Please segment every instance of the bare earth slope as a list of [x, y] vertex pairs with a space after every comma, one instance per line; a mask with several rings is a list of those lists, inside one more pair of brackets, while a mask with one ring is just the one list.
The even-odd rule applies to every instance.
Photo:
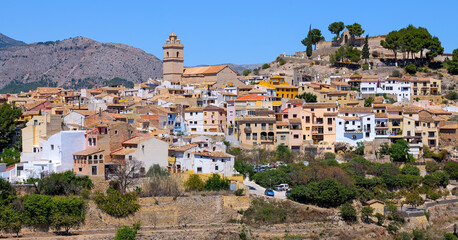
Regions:
[[0, 49], [0, 89], [15, 79], [21, 83], [36, 82], [42, 80], [54, 82], [59, 86], [71, 86], [72, 80], [87, 79], [93, 84], [99, 84], [105, 80], [109, 80], [116, 77], [122, 78], [134, 82], [146, 81], [149, 78], [162, 78], [162, 61], [153, 55], [136, 48], [122, 44], [112, 43], [102, 43], [83, 37], [74, 38], [53, 42], [37, 43]]

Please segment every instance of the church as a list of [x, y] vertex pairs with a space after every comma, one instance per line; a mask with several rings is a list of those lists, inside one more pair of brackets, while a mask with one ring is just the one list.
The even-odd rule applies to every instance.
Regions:
[[187, 85], [187, 84], [192, 85], [208, 86], [217, 88], [227, 86], [243, 86], [246, 85], [237, 79], [237, 72], [232, 69], [227, 65], [221, 65], [197, 67], [184, 68], [184, 60], [183, 51], [184, 47], [180, 40], [175, 33], [172, 32], [169, 36], [169, 38], [163, 46], [163, 78], [165, 81], [169, 81], [176, 84]]

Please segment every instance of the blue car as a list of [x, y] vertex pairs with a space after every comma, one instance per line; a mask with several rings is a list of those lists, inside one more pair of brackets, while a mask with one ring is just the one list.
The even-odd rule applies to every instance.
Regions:
[[271, 189], [266, 189], [265, 191], [265, 195], [268, 196], [272, 196], [273, 198], [274, 194], [274, 191]]

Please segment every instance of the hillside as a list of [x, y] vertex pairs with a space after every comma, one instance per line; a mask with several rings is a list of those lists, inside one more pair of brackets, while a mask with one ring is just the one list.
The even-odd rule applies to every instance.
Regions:
[[11, 38], [0, 33], [0, 49], [5, 48], [12, 46], [25, 45], [26, 43]]
[[16, 46], [0, 49], [0, 89], [6, 87], [13, 90], [17, 86], [29, 86], [33, 87], [42, 86], [62, 86], [76, 89], [101, 84], [105, 81], [118, 77], [129, 81], [136, 82], [144, 81], [150, 78], [162, 78], [162, 61], [153, 55], [136, 48], [122, 44], [112, 43], [102, 43], [83, 37], [78, 37], [55, 42], [51, 41]]

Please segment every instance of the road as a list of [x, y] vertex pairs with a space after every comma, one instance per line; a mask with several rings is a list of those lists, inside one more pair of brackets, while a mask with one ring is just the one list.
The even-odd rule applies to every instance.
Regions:
[[[245, 178], [243, 183], [247, 186], [249, 190], [248, 191], [249, 194], [253, 194], [257, 195], [264, 196], [264, 194], [265, 188], [264, 188], [261, 186], [252, 181], [248, 180], [248, 178]], [[286, 191], [275, 191], [274, 189], [274, 197], [277, 198], [282, 199], [286, 199], [285, 192]]]

